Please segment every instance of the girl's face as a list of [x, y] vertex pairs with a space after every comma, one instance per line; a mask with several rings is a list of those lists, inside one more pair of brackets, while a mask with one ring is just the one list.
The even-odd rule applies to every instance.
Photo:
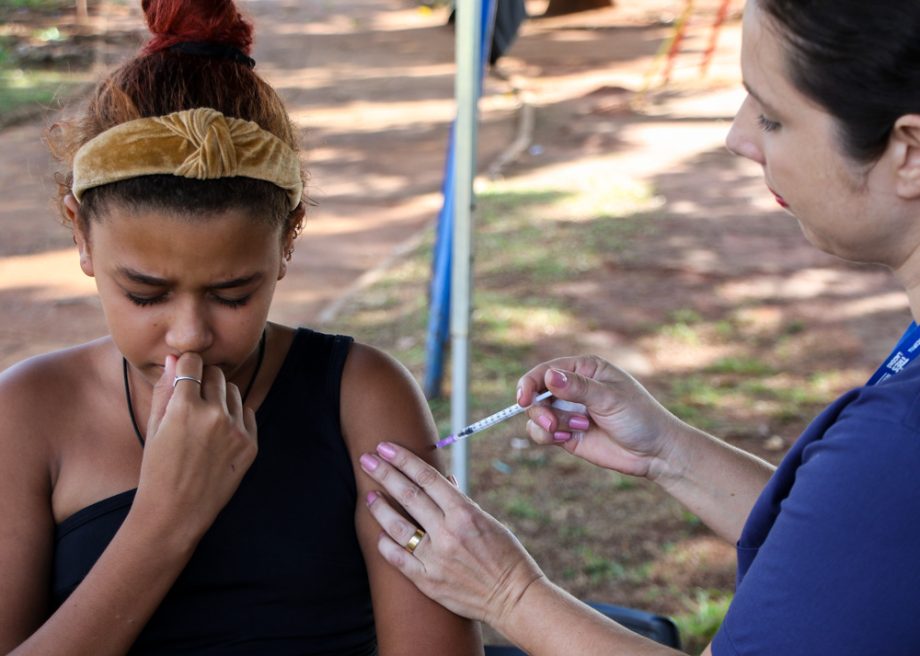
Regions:
[[92, 223], [89, 236], [75, 229], [83, 272], [94, 277], [112, 339], [125, 358], [151, 384], [160, 378], [165, 357], [190, 352], [199, 353], [206, 364], [220, 367], [229, 381], [254, 352], [266, 322], [276, 283], [286, 273], [281, 229], [257, 222], [240, 212], [230, 211], [209, 216], [184, 218], [150, 211], [133, 212], [116, 209]]
[[744, 82], [749, 94], [735, 118], [727, 139], [729, 150], [761, 165], [767, 185], [780, 204], [796, 217], [810, 242], [821, 249], [847, 259], [887, 264], [896, 267], [907, 255], [903, 231], [917, 222], [897, 206], [890, 160], [886, 155], [873, 165], [860, 165], [843, 154], [836, 121], [829, 113], [798, 91], [790, 81], [785, 62], [786, 46], [756, 2], [748, 2], [744, 14], [741, 64]]

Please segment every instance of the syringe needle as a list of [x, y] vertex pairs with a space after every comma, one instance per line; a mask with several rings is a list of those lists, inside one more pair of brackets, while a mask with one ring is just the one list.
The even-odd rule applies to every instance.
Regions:
[[[521, 406], [518, 404], [514, 404], [468, 426], [457, 433], [449, 435], [436, 443], [435, 448], [442, 448], [472, 435], [504, 421], [521, 413], [531, 406]], [[551, 397], [553, 394], [549, 391], [545, 391], [533, 399], [532, 405]]]

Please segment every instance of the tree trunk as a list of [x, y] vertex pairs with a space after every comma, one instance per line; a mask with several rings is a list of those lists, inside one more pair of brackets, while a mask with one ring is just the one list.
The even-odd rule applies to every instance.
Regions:
[[551, 0], [543, 16], [555, 16], [574, 13], [596, 9], [610, 7], [614, 5], [614, 0]]

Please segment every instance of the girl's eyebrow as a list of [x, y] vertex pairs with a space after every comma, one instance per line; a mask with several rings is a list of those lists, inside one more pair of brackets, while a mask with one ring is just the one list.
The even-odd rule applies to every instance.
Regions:
[[[128, 279], [139, 284], [155, 287], [165, 287], [173, 283], [169, 280], [148, 275], [126, 267], [119, 267], [118, 273]], [[228, 289], [242, 287], [259, 281], [264, 277], [261, 271], [248, 276], [244, 276], [214, 283], [208, 286], [209, 289]]]
[[248, 276], [241, 277], [209, 285], [209, 289], [227, 289], [241, 287], [260, 281], [263, 277], [263, 273], [255, 273]]

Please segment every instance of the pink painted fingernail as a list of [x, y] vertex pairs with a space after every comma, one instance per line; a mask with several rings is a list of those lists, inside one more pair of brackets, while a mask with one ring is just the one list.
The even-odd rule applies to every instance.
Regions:
[[551, 427], [552, 423], [551, 419], [548, 416], [542, 415], [535, 420], [544, 430], [549, 431]]
[[585, 417], [576, 415], [569, 418], [568, 425], [571, 428], [575, 430], [587, 430], [590, 425], [590, 421]]
[[363, 469], [368, 472], [372, 472], [376, 470], [380, 463], [377, 458], [372, 455], [368, 454], [364, 454], [358, 459]]
[[518, 387], [516, 391], [516, 400], [519, 405], [522, 397], [523, 391], [521, 387]]
[[554, 387], [565, 387], [568, 382], [568, 378], [566, 374], [562, 371], [557, 369], [550, 369], [550, 373], [551, 383]]
[[377, 449], [378, 453], [385, 459], [390, 460], [395, 457], [396, 451], [394, 447], [390, 444], [386, 442], [381, 442], [383, 443], [378, 444]]
[[572, 437], [571, 433], [563, 431], [558, 431], [553, 434], [553, 438], [554, 442], [559, 443], [563, 443], [569, 441]]
[[366, 505], [370, 506], [379, 498], [379, 494], [375, 491], [372, 491], [367, 494], [366, 499]]

